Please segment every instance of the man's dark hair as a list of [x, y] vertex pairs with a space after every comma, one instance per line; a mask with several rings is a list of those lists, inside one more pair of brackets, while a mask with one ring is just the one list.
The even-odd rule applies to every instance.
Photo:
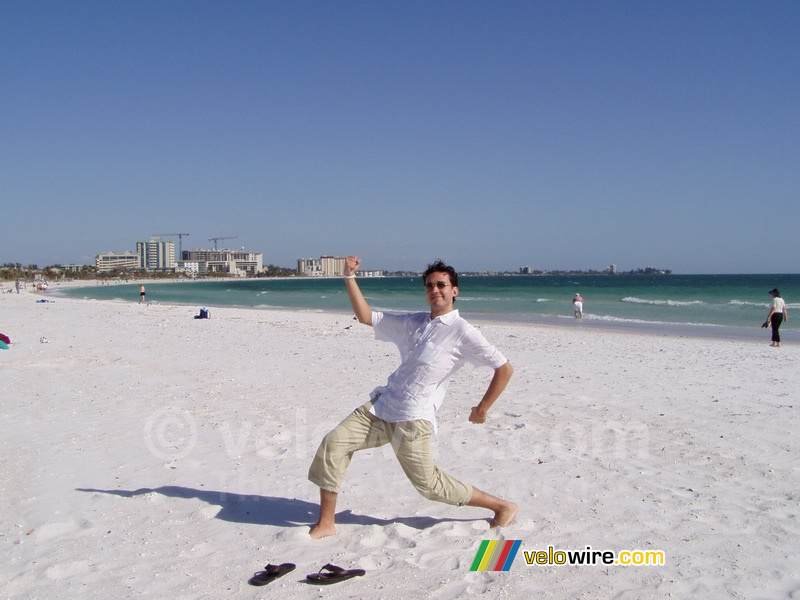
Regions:
[[422, 277], [424, 283], [426, 283], [429, 275], [435, 272], [441, 272], [449, 274], [450, 284], [454, 287], [458, 287], [458, 274], [452, 266], [446, 265], [442, 260], [437, 260], [433, 263], [428, 265], [428, 266]]

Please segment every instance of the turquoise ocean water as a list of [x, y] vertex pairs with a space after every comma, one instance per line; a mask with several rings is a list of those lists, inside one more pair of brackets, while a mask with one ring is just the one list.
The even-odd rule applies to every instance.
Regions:
[[[552, 324], [568, 326], [618, 328], [646, 332], [770, 339], [767, 332], [759, 328], [769, 309], [769, 290], [777, 286], [788, 304], [790, 321], [781, 330], [783, 339], [800, 339], [792, 321], [800, 318], [800, 274], [786, 275], [685, 275], [651, 276], [640, 275], [594, 276], [461, 276], [456, 307], [467, 318]], [[342, 279], [291, 278], [287, 279], [209, 280], [181, 283], [152, 283], [147, 285], [147, 301], [202, 306], [215, 307], [234, 306], [260, 309], [281, 308], [338, 312], [349, 312], [349, 303]], [[360, 278], [360, 287], [373, 308], [388, 310], [425, 310], [427, 306], [420, 277]], [[99, 299], [116, 299], [138, 302], [138, 283], [66, 289], [59, 292], [69, 296]], [[571, 298], [578, 291], [585, 299], [585, 318], [578, 324], [572, 315]]]

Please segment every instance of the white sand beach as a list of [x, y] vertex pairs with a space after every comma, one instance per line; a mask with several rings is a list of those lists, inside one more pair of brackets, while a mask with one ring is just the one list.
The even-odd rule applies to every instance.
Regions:
[[[759, 342], [654, 336], [566, 328], [473, 322], [510, 359], [517, 372], [484, 426], [469, 424], [468, 415], [489, 382], [491, 371], [465, 368], [456, 375], [438, 417], [437, 460], [442, 467], [477, 487], [517, 502], [521, 510], [512, 526], [490, 530], [486, 510], [433, 503], [419, 496], [405, 479], [389, 448], [356, 454], [338, 503], [338, 536], [312, 542], [307, 531], [316, 518], [318, 491], [305, 477], [320, 438], [385, 381], [398, 362], [394, 347], [374, 340], [371, 329], [339, 314], [211, 308], [211, 320], [193, 320], [197, 307], [52, 298], [38, 304], [39, 294], [0, 294], [0, 331], [12, 338], [11, 348], [1, 351], [0, 478], [4, 509], [0, 514], [0, 595], [4, 598], [455, 598], [464, 596], [514, 598], [800, 598], [800, 368], [800, 347], [770, 348], [768, 334]], [[662, 566], [580, 566], [527, 564], [523, 553], [552, 547], [563, 550], [661, 550], [666, 558]], [[509, 572], [469, 571], [482, 539], [522, 540], [520, 550]], [[302, 581], [326, 563], [367, 570], [364, 576], [323, 588]], [[267, 563], [295, 562], [297, 570], [260, 589], [246, 580]]]

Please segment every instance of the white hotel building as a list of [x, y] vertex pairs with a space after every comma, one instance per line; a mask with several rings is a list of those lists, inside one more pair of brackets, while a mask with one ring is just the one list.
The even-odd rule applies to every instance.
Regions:
[[98, 253], [95, 259], [98, 272], [109, 272], [117, 269], [126, 270], [133, 270], [138, 268], [139, 258], [137, 254], [132, 252], [115, 253], [115, 252]]
[[190, 265], [197, 264], [199, 274], [204, 275], [208, 273], [224, 273], [242, 277], [258, 275], [263, 269], [263, 257], [261, 252], [249, 252], [244, 250], [216, 249], [196, 249], [184, 251], [178, 266], [180, 268], [186, 268]]
[[[342, 276], [344, 272], [345, 261], [345, 257], [323, 256], [317, 258], [304, 258], [298, 259], [297, 266], [297, 273], [302, 276], [319, 277], [335, 277]], [[359, 277], [380, 277], [384, 275], [384, 271], [358, 271]]]
[[170, 241], [165, 241], [156, 238], [152, 238], [148, 241], [143, 241], [137, 242], [136, 248], [136, 252], [139, 258], [139, 268], [149, 270], [170, 270], [175, 268], [175, 249], [174, 242]]
[[298, 266], [297, 270], [298, 274], [305, 276], [322, 277], [334, 277], [343, 275], [345, 263], [345, 257], [324, 256], [317, 258], [306, 258], [298, 259]]

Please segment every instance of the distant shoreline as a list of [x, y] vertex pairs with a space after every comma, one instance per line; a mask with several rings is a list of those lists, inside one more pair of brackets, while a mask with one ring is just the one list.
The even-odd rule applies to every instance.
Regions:
[[[690, 338], [732, 340], [759, 343], [768, 343], [769, 338], [764, 329], [721, 325], [627, 320], [614, 320], [595, 318], [590, 314], [579, 320], [571, 316], [551, 316], [511, 313], [473, 313], [459, 306], [462, 315], [476, 325], [490, 325], [494, 324], [531, 327], [540, 327], [576, 330], [598, 331], [612, 333], [624, 333], [654, 337]], [[307, 313], [326, 313], [340, 316], [349, 314], [349, 310], [330, 308], [320, 308], [230, 304], [216, 308], [233, 308], [258, 311]], [[71, 281], [51, 285], [47, 295], [62, 296], [59, 292], [68, 289], [103, 287], [107, 284], [82, 281]], [[198, 283], [211, 280], [169, 281], [156, 279], [117, 282], [108, 285], [133, 285]], [[149, 301], [158, 305], [196, 307], [197, 302], [169, 300]], [[800, 342], [800, 332], [782, 328], [781, 335], [786, 342]], [[92, 299], [92, 301], [138, 303], [138, 296], [127, 299]], [[73, 300], [89, 300], [64, 294], [63, 297]], [[425, 309], [421, 304], [419, 310]], [[263, 278], [247, 278], [258, 280]]]

